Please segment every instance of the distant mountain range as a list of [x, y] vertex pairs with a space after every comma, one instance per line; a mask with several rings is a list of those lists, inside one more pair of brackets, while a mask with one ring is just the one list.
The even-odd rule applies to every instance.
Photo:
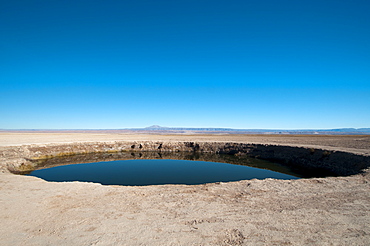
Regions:
[[157, 125], [153, 125], [148, 127], [142, 128], [132, 128], [126, 130], [139, 131], [159, 132], [194, 133], [203, 134], [210, 133], [218, 133], [241, 134], [370, 134], [370, 128], [350, 128], [328, 129], [310, 129], [290, 130], [268, 129], [243, 129], [221, 128], [197, 128], [175, 127], [164, 127]]
[[0, 129], [0, 132], [99, 132], [122, 133], [137, 133], [176, 134], [305, 134], [312, 135], [310, 134], [323, 135], [370, 135], [370, 128], [350, 128], [328, 129], [303, 129], [299, 130], [259, 129], [243, 129], [221, 128], [198, 128], [176, 127], [165, 127], [157, 125], [153, 125], [148, 127], [142, 128], [135, 128], [113, 129], [13, 129], [9, 130], [5, 129]]

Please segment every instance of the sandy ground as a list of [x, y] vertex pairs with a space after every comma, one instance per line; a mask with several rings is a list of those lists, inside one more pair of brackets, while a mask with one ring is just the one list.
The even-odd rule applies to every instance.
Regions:
[[[370, 245], [370, 177], [369, 173], [346, 177], [318, 179], [306, 179], [286, 181], [269, 179], [210, 184], [193, 186], [179, 185], [148, 186], [142, 187], [104, 186], [99, 184], [76, 182], [57, 183], [49, 182], [33, 177], [0, 173], [0, 245]], [[93, 134], [71, 133], [66, 134], [30, 133], [0, 133], [0, 146], [15, 146], [29, 144], [127, 140], [178, 141], [216, 141], [277, 144], [295, 146], [313, 146], [328, 149], [344, 150], [348, 152], [370, 154], [370, 136], [250, 136], [246, 135], [194, 136], [174, 135], [170, 136], [158, 135]]]
[[32, 144], [59, 143], [85, 142], [106, 141], [186, 141], [209, 142], [236, 142], [245, 143], [268, 144], [324, 148], [328, 150], [340, 150], [355, 153], [370, 155], [370, 135], [350, 135], [346, 136], [334, 135], [250, 135], [180, 135], [160, 135], [138, 134], [120, 134], [98, 133], [8, 133], [0, 132], [0, 146], [16, 146]]

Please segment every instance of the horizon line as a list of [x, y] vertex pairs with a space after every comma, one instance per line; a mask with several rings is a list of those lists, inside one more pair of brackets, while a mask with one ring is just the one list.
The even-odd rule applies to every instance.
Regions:
[[13, 131], [19, 130], [20, 131], [30, 130], [34, 131], [43, 130], [54, 130], [58, 131], [71, 130], [124, 130], [161, 130], [184, 129], [204, 129], [225, 130], [246, 130], [259, 131], [263, 130], [270, 131], [315, 131], [346, 130], [355, 130], [370, 129], [370, 127], [353, 127], [331, 128], [294, 128], [296, 129], [290, 128], [241, 128], [219, 127], [175, 127], [153, 126], [147, 127], [137, 127], [115, 128], [0, 128], [0, 131], [6, 130]]

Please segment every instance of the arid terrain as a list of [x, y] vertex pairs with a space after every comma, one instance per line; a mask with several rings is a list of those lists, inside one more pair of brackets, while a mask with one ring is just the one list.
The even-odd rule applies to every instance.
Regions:
[[86, 133], [11, 133], [1, 132], [0, 137], [0, 229], [1, 245], [370, 245], [370, 170], [352, 176], [287, 180], [250, 180], [226, 183], [215, 183], [200, 185], [169, 185], [134, 187], [124, 186], [105, 186], [93, 183], [73, 182], [57, 183], [45, 181], [35, 177], [15, 175], [7, 171], [7, 163], [15, 162], [33, 146], [46, 148], [50, 145], [73, 143], [128, 141], [182, 142], [188, 141], [201, 142], [221, 142], [265, 144], [311, 148], [336, 151], [342, 151], [366, 156], [370, 156], [370, 136], [362, 135], [341, 136], [337, 135], [173, 135]]

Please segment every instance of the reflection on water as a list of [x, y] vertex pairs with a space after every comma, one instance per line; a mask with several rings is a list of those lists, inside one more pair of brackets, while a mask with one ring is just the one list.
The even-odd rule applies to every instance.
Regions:
[[287, 167], [274, 163], [244, 156], [237, 156], [221, 154], [179, 152], [175, 153], [161, 152], [122, 152], [120, 153], [109, 153], [91, 154], [54, 158], [37, 161], [35, 170], [30, 173], [23, 173], [25, 174], [39, 177], [49, 181], [55, 181], [59, 182], [68, 181], [76, 181], [95, 182], [110, 185], [144, 185], [167, 184], [198, 184], [214, 182], [224, 182], [231, 181], [246, 180], [255, 178], [260, 179], [268, 178], [285, 179], [297, 179], [300, 175], [292, 172]]

